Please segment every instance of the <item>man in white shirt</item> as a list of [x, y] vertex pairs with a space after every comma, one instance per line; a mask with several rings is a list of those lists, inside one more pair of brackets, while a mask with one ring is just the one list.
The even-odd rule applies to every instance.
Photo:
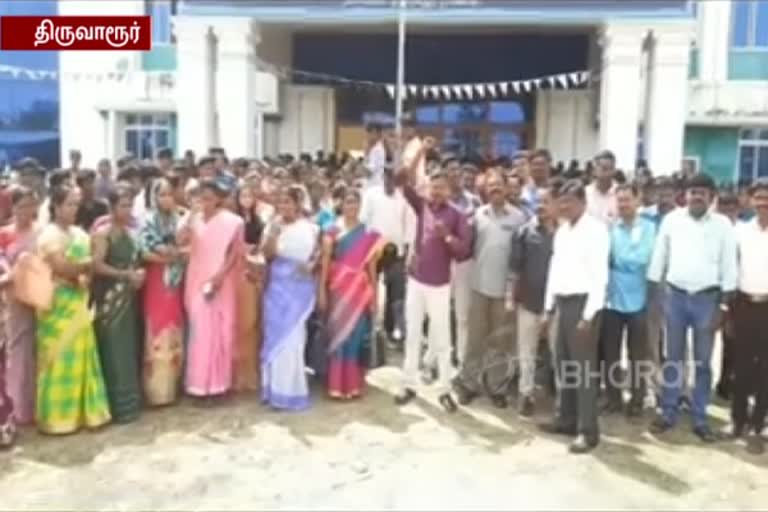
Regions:
[[[765, 425], [766, 414], [768, 410], [768, 317], [768, 179], [762, 178], [750, 187], [751, 202], [756, 214], [755, 218], [737, 225], [736, 230], [739, 258], [739, 283], [733, 311], [735, 331], [733, 396], [731, 406], [732, 434], [738, 438], [749, 428], [750, 437], [747, 446], [750, 453], [761, 454], [765, 451], [763, 440], [760, 435]], [[755, 403], [750, 415], [749, 406], [749, 396], [755, 394]]]
[[382, 128], [379, 124], [371, 123], [366, 128], [368, 139], [368, 146], [365, 158], [365, 163], [369, 174], [367, 184], [369, 187], [378, 186], [382, 186], [384, 182], [384, 172], [387, 161], [387, 153], [382, 134]]
[[559, 392], [558, 409], [554, 423], [540, 426], [547, 432], [566, 435], [577, 436], [570, 448], [571, 453], [587, 453], [597, 446], [599, 439], [597, 397], [599, 384], [597, 314], [604, 306], [608, 280], [609, 248], [609, 237], [606, 225], [587, 212], [585, 188], [580, 180], [570, 180], [563, 185], [558, 194], [558, 206], [562, 221], [555, 234], [544, 305], [550, 322], [557, 317], [557, 324], [554, 329]]
[[384, 328], [392, 341], [399, 342], [405, 334], [404, 315], [405, 285], [405, 258], [407, 242], [407, 217], [409, 207], [400, 189], [396, 188], [391, 168], [385, 168], [382, 184], [368, 188], [364, 194], [361, 210], [361, 221], [371, 230], [378, 232], [387, 244], [381, 270], [384, 275], [384, 284], [386, 289], [384, 311]]
[[708, 443], [718, 440], [708, 425], [706, 410], [710, 399], [712, 379], [711, 358], [715, 335], [721, 320], [720, 308], [726, 308], [731, 294], [736, 289], [738, 276], [737, 249], [734, 228], [726, 217], [709, 209], [716, 190], [715, 182], [707, 174], [698, 174], [687, 182], [687, 207], [672, 211], [662, 221], [648, 273], [649, 293], [655, 297], [660, 286], [665, 285], [666, 359], [663, 369], [662, 414], [651, 424], [651, 431], [657, 435], [672, 429], [679, 416], [683, 370], [688, 330], [693, 330], [693, 352], [695, 368], [695, 384], [692, 396], [693, 433], [702, 441]]
[[588, 212], [606, 224], [606, 226], [610, 226], [617, 217], [616, 188], [617, 185], [614, 180], [616, 172], [615, 165], [615, 157], [613, 153], [609, 151], [601, 151], [594, 159], [594, 168], [593, 175], [594, 181], [586, 188], [587, 208]]
[[427, 182], [426, 169], [426, 157], [427, 151], [433, 146], [432, 142], [425, 145], [417, 132], [413, 115], [409, 113], [403, 116], [402, 121], [402, 126], [404, 142], [402, 157], [402, 166], [414, 175], [416, 180], [415, 187], [422, 193], [426, 191]]

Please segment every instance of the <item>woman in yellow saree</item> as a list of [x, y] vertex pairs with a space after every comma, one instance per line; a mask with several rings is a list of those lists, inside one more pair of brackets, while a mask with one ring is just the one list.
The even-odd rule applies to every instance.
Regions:
[[96, 428], [111, 421], [102, 372], [92, 324], [92, 317], [88, 307], [88, 284], [85, 278], [91, 267], [90, 241], [88, 235], [74, 224], [79, 201], [79, 192], [68, 187], [59, 187], [53, 192], [50, 204], [52, 222], [41, 231], [37, 243], [39, 252], [52, 268], [56, 285], [51, 308], [38, 314], [37, 337], [37, 388], [36, 419], [39, 431], [49, 434], [66, 434], [76, 432], [80, 427]]

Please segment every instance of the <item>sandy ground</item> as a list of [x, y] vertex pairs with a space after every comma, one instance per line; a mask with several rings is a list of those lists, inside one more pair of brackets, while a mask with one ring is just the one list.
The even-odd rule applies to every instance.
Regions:
[[[261, 406], [256, 397], [242, 396], [208, 410], [187, 402], [172, 408], [150, 411], [136, 424], [60, 438], [42, 437], [27, 429], [13, 452], [0, 454], [0, 510], [128, 510], [379, 509], [411, 510], [608, 508], [731, 509], [768, 508], [768, 456], [757, 457], [746, 454], [742, 446], [729, 442], [704, 447], [690, 434], [687, 420], [660, 441], [645, 433], [650, 416], [631, 425], [621, 416], [603, 420], [603, 442], [591, 456], [569, 456], [565, 440], [539, 435], [532, 422], [518, 418], [513, 409], [497, 410], [482, 400], [450, 417], [437, 406], [434, 394], [425, 389], [423, 398], [400, 410], [391, 402], [399, 371], [384, 367], [368, 377], [372, 386], [365, 400], [346, 404], [332, 403], [318, 396], [311, 411], [299, 414], [275, 413]], [[713, 407], [713, 425], [721, 428], [727, 415], [722, 406]], [[539, 411], [538, 420], [548, 417], [549, 407]]]

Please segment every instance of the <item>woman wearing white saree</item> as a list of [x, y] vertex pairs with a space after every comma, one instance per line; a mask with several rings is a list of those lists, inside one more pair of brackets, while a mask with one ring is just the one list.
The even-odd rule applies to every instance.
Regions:
[[309, 392], [305, 368], [305, 347], [307, 339], [306, 321], [314, 309], [316, 296], [316, 283], [312, 273], [317, 246], [319, 230], [317, 226], [301, 216], [301, 190], [289, 187], [281, 196], [279, 204], [279, 218], [269, 226], [264, 244], [264, 254], [269, 262], [268, 279], [263, 301], [264, 338], [261, 356], [262, 366], [262, 400], [275, 409], [302, 410], [309, 407]]

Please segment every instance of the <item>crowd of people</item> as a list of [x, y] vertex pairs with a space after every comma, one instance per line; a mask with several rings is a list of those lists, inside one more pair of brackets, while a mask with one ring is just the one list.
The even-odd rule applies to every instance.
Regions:
[[235, 392], [259, 394], [263, 403], [280, 411], [310, 408], [310, 379], [319, 376], [330, 399], [351, 400], [365, 395], [365, 370], [381, 364], [382, 350], [404, 350], [401, 386], [394, 399], [399, 406], [411, 402], [426, 383], [433, 383], [440, 405], [450, 414], [485, 393], [496, 407], [508, 407], [509, 387], [488, 385], [489, 354], [501, 354], [513, 369], [519, 415], [531, 418], [537, 411], [537, 366], [542, 362], [554, 370], [550, 385], [556, 396], [554, 421], [539, 425], [543, 431], [572, 437], [571, 453], [586, 453], [599, 444], [599, 414], [641, 415], [649, 404], [658, 411], [649, 429], [658, 436], [674, 427], [683, 408], [690, 409], [694, 434], [707, 443], [719, 439], [706, 418], [712, 387], [712, 357], [717, 331], [723, 332], [723, 361], [716, 393], [731, 400], [732, 437], [747, 436], [750, 451], [763, 453], [762, 432], [768, 407], [768, 321], [768, 223], [768, 181], [758, 181], [738, 193], [719, 189], [706, 173], [654, 178], [648, 169], [619, 173], [612, 152], [599, 152], [586, 168], [554, 166], [547, 150], [524, 151], [492, 161], [474, 161], [443, 152], [406, 117], [402, 141], [393, 140], [381, 126], [369, 126], [369, 144], [363, 157], [326, 155], [230, 160], [220, 147], [197, 159], [190, 150], [178, 161], [169, 149], [159, 150], [154, 161], [138, 161], [131, 155], [99, 162], [96, 171], [81, 167], [81, 154], [72, 150], [70, 168], [47, 171], [31, 158], [22, 159], [0, 193], [0, 259], [3, 324], [0, 333], [0, 446], [12, 445], [19, 425], [34, 425], [44, 434], [64, 434], [139, 419], [145, 407], [171, 405], [184, 393], [205, 405]]

